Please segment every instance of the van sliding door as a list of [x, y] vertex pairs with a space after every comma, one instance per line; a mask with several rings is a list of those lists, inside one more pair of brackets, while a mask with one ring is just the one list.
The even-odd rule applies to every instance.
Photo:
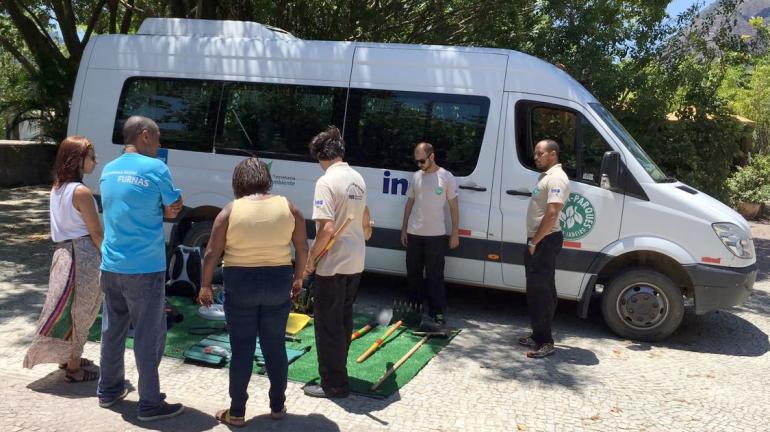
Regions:
[[[437, 163], [454, 174], [457, 180], [460, 217], [460, 247], [448, 253], [445, 271], [446, 278], [474, 283], [483, 283], [488, 235], [488, 224], [500, 108], [507, 56], [459, 50], [419, 47], [391, 47], [358, 45], [355, 52], [345, 120], [346, 159], [362, 173], [369, 187], [368, 201], [376, 226], [375, 234], [368, 243], [367, 268], [395, 272], [405, 272], [404, 248], [400, 245], [400, 233], [407, 190], [416, 169], [413, 151], [416, 144], [424, 140], [434, 145]], [[444, 221], [448, 234], [451, 225], [448, 206], [446, 206]]]

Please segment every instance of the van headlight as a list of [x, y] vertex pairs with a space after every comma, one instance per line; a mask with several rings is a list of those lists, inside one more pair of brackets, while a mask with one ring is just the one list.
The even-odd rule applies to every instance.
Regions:
[[717, 236], [723, 243], [735, 256], [746, 259], [749, 259], [753, 257], [754, 252], [750, 237], [746, 232], [736, 225], [731, 223], [715, 223], [712, 226]]

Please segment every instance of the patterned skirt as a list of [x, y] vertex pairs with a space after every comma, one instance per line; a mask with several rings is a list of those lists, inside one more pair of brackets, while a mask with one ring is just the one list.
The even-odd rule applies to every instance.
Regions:
[[99, 269], [101, 261], [100, 253], [88, 236], [69, 241], [58, 243], [53, 256], [49, 279], [49, 287], [44, 305], [38, 321], [35, 336], [26, 354], [23, 366], [29, 368], [42, 363], [67, 363], [71, 358], [81, 356], [90, 328], [93, 324], [100, 308], [102, 295], [99, 285]]

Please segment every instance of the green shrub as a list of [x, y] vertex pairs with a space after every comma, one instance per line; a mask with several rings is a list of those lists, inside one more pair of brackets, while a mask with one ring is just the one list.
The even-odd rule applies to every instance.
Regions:
[[758, 155], [753, 157], [751, 161], [747, 166], [741, 167], [728, 178], [726, 182], [726, 186], [729, 192], [731, 204], [735, 205], [741, 202], [754, 203], [764, 203], [770, 199], [770, 156], [766, 155]]

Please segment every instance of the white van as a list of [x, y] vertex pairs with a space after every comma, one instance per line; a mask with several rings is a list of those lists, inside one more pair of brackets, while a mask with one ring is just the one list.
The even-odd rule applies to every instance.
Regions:
[[152, 117], [161, 127], [162, 154], [183, 194], [185, 207], [178, 218], [165, 224], [169, 244], [204, 245], [217, 212], [232, 199], [231, 176], [234, 166], [246, 156], [257, 155], [270, 164], [275, 193], [289, 197], [310, 216], [314, 183], [323, 172], [308, 154], [309, 139], [328, 125], [338, 125], [345, 133], [347, 161], [365, 177], [375, 230], [366, 252], [367, 271], [405, 274], [405, 259], [399, 236], [408, 183], [414, 169], [413, 146], [423, 139], [435, 144], [438, 162], [456, 175], [459, 187], [461, 245], [447, 257], [446, 276], [452, 282], [517, 291], [524, 291], [525, 215], [529, 196], [538, 176], [533, 161], [533, 144], [546, 136], [562, 141], [561, 161], [571, 181], [571, 194], [561, 218], [565, 241], [557, 262], [558, 297], [577, 301], [579, 315], [586, 316], [591, 296], [601, 293], [603, 317], [615, 333], [632, 339], [655, 340], [671, 334], [681, 322], [686, 300], [694, 301], [696, 314], [740, 304], [749, 296], [756, 276], [754, 247], [747, 222], [733, 210], [705, 194], [666, 176], [608, 111], [576, 81], [557, 67], [522, 53], [503, 49], [300, 40], [285, 32], [255, 23], [174, 19], [146, 19], [136, 35], [102, 35], [91, 39], [84, 53], [73, 94], [68, 133], [88, 136], [96, 145], [100, 165], [85, 181], [97, 195], [102, 166], [122, 153], [122, 124], [130, 114]]

